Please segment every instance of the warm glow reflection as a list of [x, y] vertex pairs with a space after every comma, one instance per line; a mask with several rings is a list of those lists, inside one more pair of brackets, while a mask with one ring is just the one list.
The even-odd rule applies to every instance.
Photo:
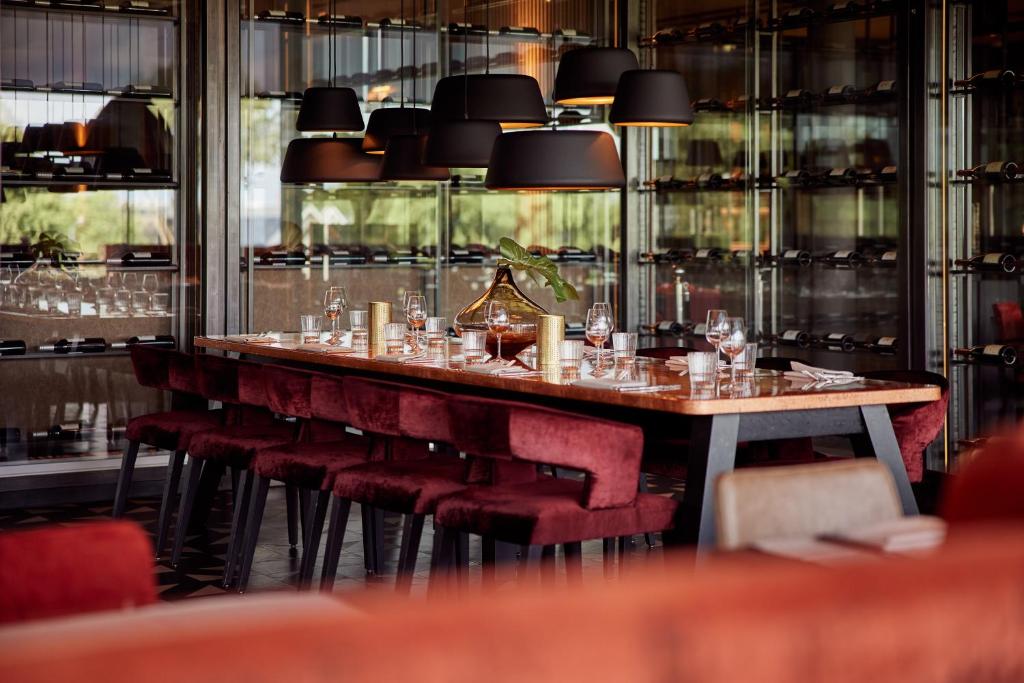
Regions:
[[504, 130], [513, 129], [533, 128], [543, 126], [543, 123], [533, 122], [499, 122], [500, 127]]
[[364, 150], [365, 153], [370, 154], [379, 155], [383, 155], [386, 151], [382, 149], [380, 150]]
[[569, 106], [606, 105], [614, 103], [614, 95], [604, 95], [600, 96], [580, 97], [573, 98], [561, 99], [556, 100], [557, 104]]
[[396, 91], [392, 85], [379, 85], [371, 88], [367, 96], [367, 101], [371, 101], [382, 102]]
[[653, 121], [641, 121], [639, 122], [613, 122], [615, 126], [630, 127], [687, 127], [691, 124], [687, 123], [661, 122]]

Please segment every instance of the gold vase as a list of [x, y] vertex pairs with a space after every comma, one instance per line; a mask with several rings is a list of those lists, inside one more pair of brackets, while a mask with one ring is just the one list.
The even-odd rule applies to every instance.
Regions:
[[485, 293], [457, 314], [454, 321], [454, 328], [460, 336], [465, 329], [487, 331], [487, 351], [493, 355], [496, 351], [497, 337], [488, 331], [486, 320], [486, 309], [488, 301], [495, 300], [506, 302], [509, 310], [511, 325], [510, 329], [502, 335], [502, 353], [505, 358], [513, 358], [524, 349], [534, 343], [537, 337], [537, 324], [539, 316], [546, 315], [547, 311], [524, 294], [516, 285], [509, 266], [499, 266], [492, 283]]
[[563, 316], [553, 315], [543, 315], [539, 317], [537, 339], [537, 365], [540, 370], [551, 367], [559, 367], [560, 363], [561, 344], [564, 339], [564, 330], [565, 324]]
[[368, 338], [369, 354], [371, 358], [385, 353], [384, 324], [391, 322], [392, 312], [390, 302], [369, 302], [369, 321]]

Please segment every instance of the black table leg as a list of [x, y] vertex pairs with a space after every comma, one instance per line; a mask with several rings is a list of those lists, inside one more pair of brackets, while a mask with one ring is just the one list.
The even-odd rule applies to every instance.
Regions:
[[893, 429], [886, 405], [872, 405], [860, 407], [865, 433], [859, 438], [852, 439], [857, 457], [875, 457], [889, 469], [894, 478], [905, 515], [920, 514]]
[[714, 490], [716, 481], [719, 476], [734, 469], [739, 422], [739, 414], [724, 414], [693, 419], [689, 446], [687, 482], [681, 504], [676, 516], [676, 529], [663, 536], [666, 544], [695, 543], [707, 550], [714, 546], [716, 533], [714, 512], [715, 496]]

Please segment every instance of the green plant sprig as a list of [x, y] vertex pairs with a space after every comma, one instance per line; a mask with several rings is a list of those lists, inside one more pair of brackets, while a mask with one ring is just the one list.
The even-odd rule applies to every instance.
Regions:
[[550, 286], [557, 302], [562, 303], [568, 300], [579, 300], [579, 294], [573, 285], [560, 276], [558, 266], [552, 260], [545, 256], [534, 256], [525, 248], [512, 239], [504, 236], [499, 242], [499, 248], [502, 258], [497, 262], [501, 266], [508, 266], [515, 270], [524, 272], [540, 286]]

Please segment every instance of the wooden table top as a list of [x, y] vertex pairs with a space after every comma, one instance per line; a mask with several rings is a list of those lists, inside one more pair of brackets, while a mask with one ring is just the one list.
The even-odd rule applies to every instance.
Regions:
[[[677, 390], [648, 393], [623, 392], [609, 389], [574, 386], [558, 369], [523, 377], [489, 375], [461, 370], [460, 363], [450, 363], [439, 353], [436, 366], [380, 361], [358, 353], [327, 353], [298, 349], [296, 335], [283, 334], [277, 343], [249, 343], [229, 340], [219, 336], [197, 336], [193, 342], [199, 347], [331, 368], [342, 368], [393, 376], [404, 379], [419, 379], [500, 390], [508, 392], [694, 416], [785, 411], [933, 401], [941, 397], [937, 386], [869, 380], [843, 385], [805, 387], [776, 372], [759, 370], [734, 393], [725, 378], [718, 384], [691, 386], [689, 374], [683, 375], [660, 360], [641, 358], [629, 371], [630, 377], [654, 385], [682, 385]], [[591, 363], [585, 359], [581, 373], [584, 378], [593, 374]]]

